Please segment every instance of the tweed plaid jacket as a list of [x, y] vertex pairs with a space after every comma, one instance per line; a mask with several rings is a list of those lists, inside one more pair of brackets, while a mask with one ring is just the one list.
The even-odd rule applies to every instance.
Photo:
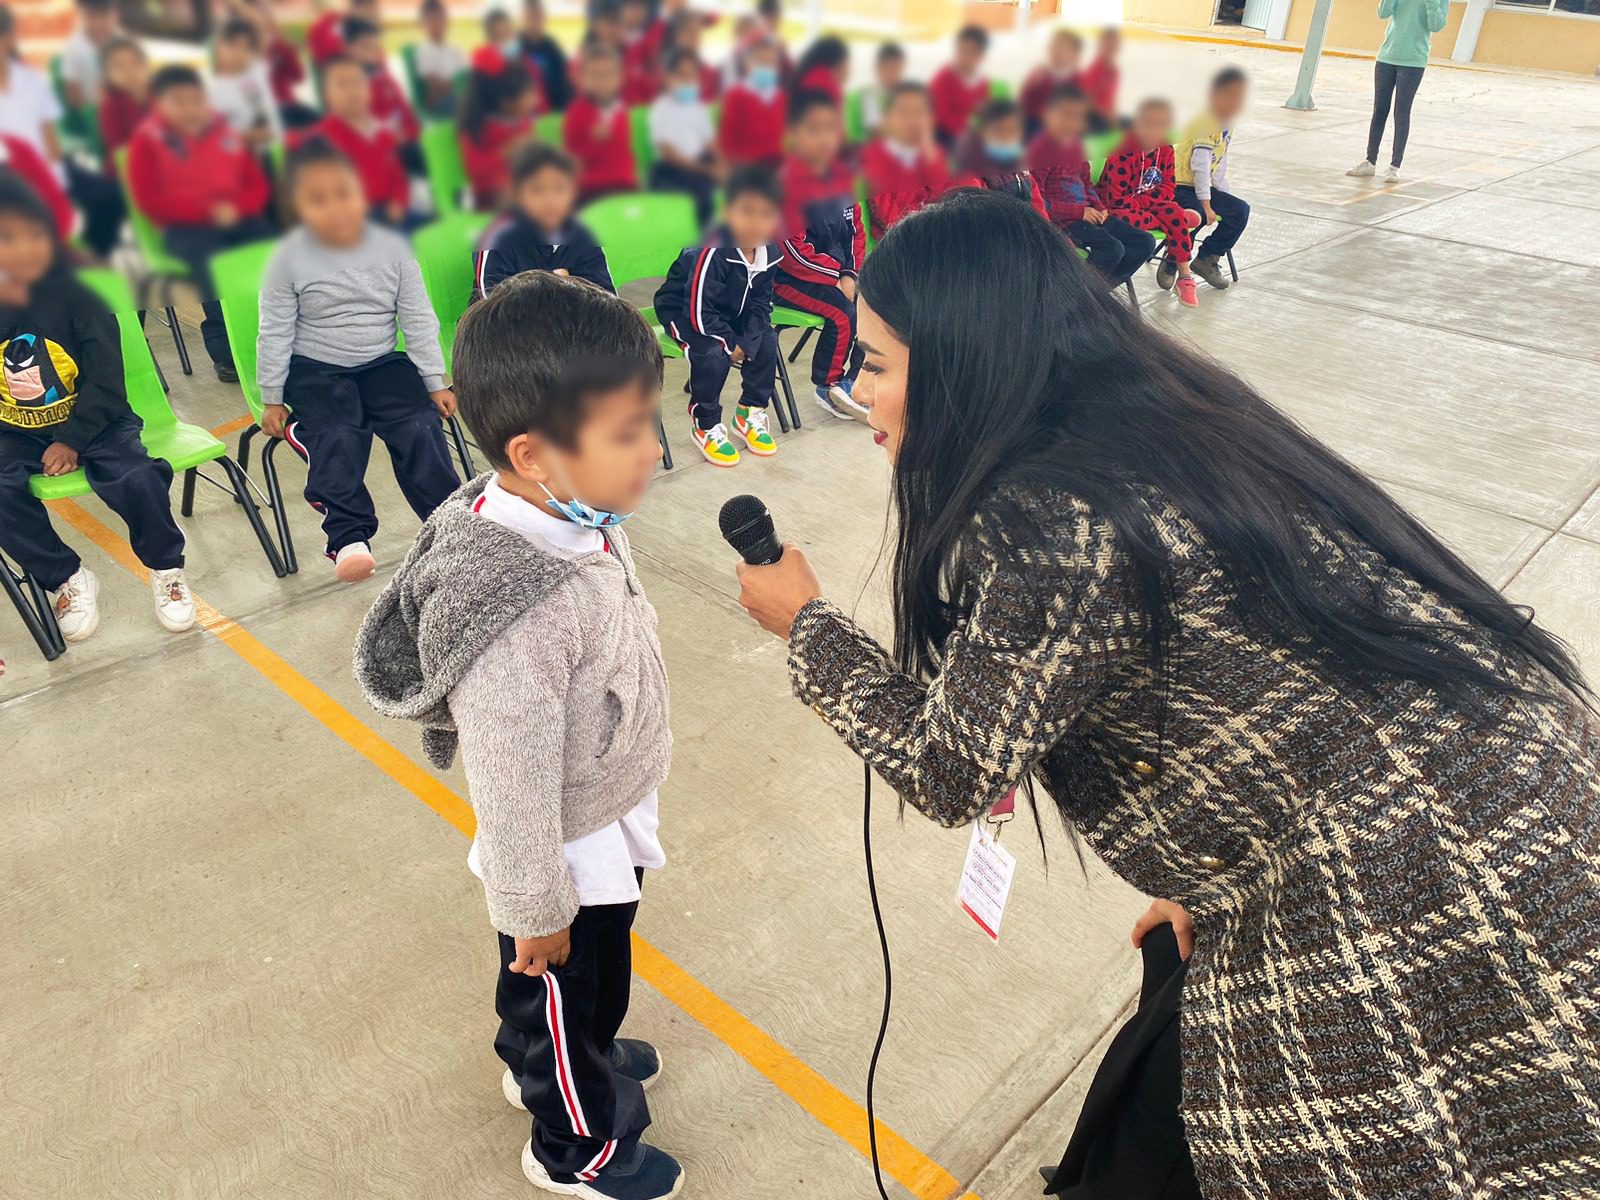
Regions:
[[[1310, 652], [1257, 626], [1195, 528], [1167, 504], [1154, 505], [1155, 528], [1172, 553], [1174, 614], [1166, 686], [1157, 687], [1129, 566], [1108, 523], [1070, 496], [1030, 500], [1046, 537], [1023, 540], [980, 512], [972, 529], [971, 599], [930, 683], [900, 673], [882, 648], [830, 602], [812, 601], [795, 618], [789, 660], [794, 689], [909, 802], [947, 827], [971, 821], [1032, 771], [1099, 855], [1139, 890], [1182, 903], [1197, 919], [1196, 949], [1182, 996], [1183, 1119], [1200, 1184], [1208, 1200], [1440, 1200], [1445, 1197], [1600, 1197], [1600, 726], [1580, 704], [1491, 699], [1488, 718], [1468, 718], [1406, 680], [1353, 689]], [[1321, 544], [1330, 569], [1363, 577], [1391, 609], [1440, 627], [1477, 657], [1526, 678], [1438, 599], [1365, 548]], [[1054, 603], [1036, 599], [1041, 572]]]

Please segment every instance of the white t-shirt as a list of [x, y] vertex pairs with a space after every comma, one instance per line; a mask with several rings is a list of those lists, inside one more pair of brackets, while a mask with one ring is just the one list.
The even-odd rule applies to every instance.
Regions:
[[85, 104], [97, 104], [100, 95], [102, 76], [101, 48], [91, 41], [83, 29], [77, 28], [63, 43], [60, 58], [60, 67], [63, 80], [79, 89]]
[[458, 47], [448, 43], [436, 43], [425, 40], [414, 46], [414, 59], [416, 71], [421, 78], [453, 81], [460, 72], [466, 68], [467, 62], [465, 55]]
[[250, 133], [262, 124], [271, 131], [274, 141], [282, 140], [283, 133], [281, 120], [272, 90], [269, 72], [264, 61], [257, 60], [243, 72], [232, 75], [213, 75], [208, 90], [208, 99], [212, 108], [221, 114], [235, 132], [242, 135]]
[[662, 94], [651, 105], [649, 112], [649, 134], [652, 145], [670, 147], [685, 159], [698, 160], [712, 146], [715, 135], [709, 108], [706, 104], [698, 99], [686, 102], [678, 100], [669, 94]]
[[[634, 868], [659, 869], [665, 865], [665, 855], [658, 838], [659, 814], [658, 792], [651, 792], [620, 820], [564, 845], [565, 856], [581, 906], [632, 903], [642, 896]], [[572, 559], [605, 548], [604, 535], [557, 516], [501, 488], [496, 479], [490, 477], [478, 513], [525, 536], [548, 552]], [[468, 869], [481, 880], [476, 839], [468, 855]]]
[[44, 138], [44, 127], [61, 121], [63, 110], [51, 84], [43, 73], [22, 62], [14, 60], [9, 65], [9, 79], [5, 87], [0, 89], [0, 131], [25, 141], [43, 156], [49, 158]]

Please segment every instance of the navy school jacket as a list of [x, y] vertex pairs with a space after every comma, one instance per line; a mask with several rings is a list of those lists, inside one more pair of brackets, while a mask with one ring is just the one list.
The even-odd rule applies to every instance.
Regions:
[[474, 255], [474, 299], [480, 299], [506, 278], [530, 270], [556, 271], [563, 268], [571, 277], [585, 279], [612, 293], [616, 292], [603, 250], [591, 233], [580, 221], [573, 219], [552, 238], [519, 210], [513, 210], [497, 220], [486, 230]]
[[740, 347], [753, 356], [758, 341], [772, 330], [773, 277], [782, 256], [778, 244], [760, 246], [754, 263], [747, 263], [724, 229], [718, 229], [707, 244], [682, 250], [653, 298], [657, 319], [674, 339], [693, 349], [697, 339], [714, 339], [728, 355]]

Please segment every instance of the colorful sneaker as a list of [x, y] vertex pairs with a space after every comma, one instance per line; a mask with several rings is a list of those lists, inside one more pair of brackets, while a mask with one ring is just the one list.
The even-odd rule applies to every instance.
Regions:
[[99, 624], [98, 597], [98, 579], [87, 567], [81, 566], [57, 591], [54, 603], [55, 615], [63, 640], [70, 643], [84, 640], [94, 633]]
[[186, 583], [182, 568], [151, 571], [150, 580], [158, 622], [169, 632], [180, 633], [193, 628], [196, 620], [195, 603]]
[[870, 410], [853, 399], [854, 380], [848, 379], [843, 379], [830, 387], [830, 394], [834, 400], [849, 410], [864, 416], [868, 414]]
[[336, 577], [342, 582], [349, 583], [359, 582], [371, 577], [375, 571], [375, 559], [367, 542], [355, 542], [340, 548], [334, 556], [334, 569]]
[[1376, 164], [1370, 161], [1364, 160], [1344, 173], [1350, 177], [1364, 178], [1374, 176], [1376, 172]]
[[767, 427], [768, 411], [764, 408], [756, 408], [740, 405], [735, 408], [734, 432], [744, 440], [750, 452], [758, 456], [771, 456], [777, 452], [777, 446]]
[[854, 415], [833, 398], [834, 389], [820, 386], [815, 389], [816, 403], [830, 415], [842, 420], [854, 421]]
[[538, 1188], [551, 1193], [584, 1197], [594, 1200], [667, 1200], [681, 1192], [684, 1176], [681, 1165], [668, 1154], [643, 1142], [636, 1143], [632, 1150], [577, 1174], [553, 1178], [532, 1154], [531, 1140], [522, 1151], [522, 1164], [525, 1177]]
[[1179, 276], [1176, 280], [1176, 290], [1179, 301], [1184, 305], [1190, 307], [1199, 307], [1197, 284], [1195, 278], [1191, 276]]
[[[619, 1038], [614, 1040], [609, 1056], [613, 1070], [618, 1074], [636, 1081], [647, 1092], [662, 1075], [662, 1060], [659, 1052], [651, 1043], [639, 1039]], [[521, 1092], [521, 1085], [508, 1067], [503, 1073], [501, 1083], [503, 1096], [510, 1106], [521, 1111], [527, 1111]]]
[[706, 460], [719, 467], [731, 467], [739, 462], [739, 452], [731, 442], [725, 424], [720, 422], [709, 429], [693, 428], [693, 437]]

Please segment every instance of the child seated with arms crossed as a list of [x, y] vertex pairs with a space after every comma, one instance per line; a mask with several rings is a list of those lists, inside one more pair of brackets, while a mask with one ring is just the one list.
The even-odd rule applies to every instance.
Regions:
[[650, 607], [620, 525], [639, 507], [662, 454], [655, 427], [662, 380], [662, 356], [651, 329], [627, 302], [576, 280], [532, 271], [507, 281], [464, 314], [455, 348], [462, 416], [493, 467], [442, 504], [364, 622], [355, 647], [355, 672], [371, 705], [385, 716], [419, 722], [429, 761], [444, 770], [460, 751], [477, 825], [468, 866], [480, 879], [499, 947], [494, 1050], [506, 1067], [500, 1084], [507, 1103], [531, 1114], [531, 1137], [521, 1151], [523, 1174], [540, 1190], [610, 1200], [662, 1200], [680, 1193], [685, 1173], [671, 1156], [640, 1139], [651, 1119], [644, 1091], [661, 1076], [661, 1056], [649, 1042], [617, 1036], [630, 1005], [631, 944], [643, 872], [663, 867], [657, 795], [670, 766], [668, 686]]
[[869, 138], [878, 135], [888, 103], [898, 86], [905, 80], [906, 52], [898, 42], [884, 42], [879, 47], [874, 60], [874, 79], [872, 84], [862, 90], [860, 101], [861, 121], [865, 135]]
[[[328, 143], [315, 138], [290, 153], [285, 193], [301, 224], [282, 239], [269, 262], [261, 290], [257, 373], [264, 409], [260, 426], [269, 436], [283, 437], [307, 463], [306, 500], [322, 514], [327, 553], [340, 582], [368, 579], [376, 567], [371, 545], [379, 524], [364, 480], [374, 432], [386, 444], [402, 494], [423, 520], [460, 484], [439, 421], [455, 412], [454, 394], [445, 386], [438, 322], [408, 242], [402, 235], [369, 221], [359, 178], [348, 160]], [[405, 334], [406, 351], [395, 350], [398, 333]]]
[[410, 182], [393, 132], [372, 115], [370, 103], [370, 78], [365, 69], [353, 59], [341, 54], [329, 59], [322, 68], [323, 93], [328, 115], [315, 125], [290, 140], [295, 147], [314, 137], [322, 138], [346, 156], [358, 174], [371, 216], [396, 228], [407, 228], [414, 222], [409, 211]]
[[580, 165], [579, 191], [584, 203], [617, 192], [636, 190], [638, 177], [632, 146], [632, 128], [629, 110], [620, 98], [623, 79], [621, 52], [607, 43], [596, 42], [584, 47], [579, 67], [580, 95], [568, 105], [562, 124], [564, 146]]
[[1228, 191], [1228, 157], [1234, 123], [1244, 108], [1248, 79], [1241, 69], [1228, 66], [1214, 77], [1209, 92], [1207, 108], [1186, 125], [1175, 152], [1176, 199], [1182, 206], [1201, 212], [1205, 225], [1215, 227], [1198, 246], [1191, 269], [1215, 289], [1227, 289], [1231, 283], [1220, 262], [1237, 244], [1249, 221], [1249, 203]]
[[541, 270], [588, 281], [608, 292], [616, 292], [603, 250], [587, 227], [573, 215], [577, 198], [576, 163], [560, 148], [530, 140], [517, 145], [511, 153], [511, 204], [507, 212], [487, 230], [474, 257], [474, 297], [480, 300], [503, 281], [524, 271]]
[[1091, 173], [1082, 142], [1088, 119], [1088, 102], [1080, 89], [1070, 84], [1056, 88], [1045, 111], [1045, 127], [1028, 147], [1027, 161], [1042, 190], [1049, 219], [1088, 254], [1089, 265], [1097, 269], [1113, 288], [1122, 286], [1155, 254], [1155, 242], [1150, 234], [1111, 214], [1091, 181]]
[[886, 107], [879, 136], [868, 142], [862, 156], [862, 172], [867, 185], [874, 237], [881, 237], [896, 221], [940, 195], [949, 184], [949, 170], [944, 152], [934, 138], [931, 110], [925, 85], [906, 81], [895, 88]]
[[1200, 214], [1179, 204], [1175, 198], [1175, 153], [1168, 139], [1174, 111], [1166, 100], [1151, 98], [1140, 103], [1130, 132], [1107, 160], [1097, 189], [1111, 215], [1141, 229], [1165, 234], [1167, 254], [1157, 271], [1157, 282], [1165, 291], [1176, 282], [1178, 297], [1185, 306], [1198, 307], [1197, 289], [1190, 265], [1193, 245], [1192, 230], [1202, 222]]
[[530, 135], [539, 98], [534, 79], [521, 61], [508, 58], [498, 46], [484, 46], [474, 51], [457, 132], [474, 209], [481, 212], [498, 210], [503, 204], [508, 180], [508, 147]]
[[778, 351], [776, 333], [772, 325], [773, 282], [782, 250], [773, 242], [780, 224], [782, 196], [776, 177], [765, 168], [751, 166], [734, 169], [725, 188], [724, 223], [700, 246], [683, 249], [653, 298], [657, 320], [683, 349], [689, 364], [690, 411], [695, 441], [705, 458], [715, 466], [733, 467], [740, 458], [722, 418], [721, 393], [731, 367], [739, 367], [742, 382], [740, 401], [735, 410], [734, 431], [757, 457], [775, 454], [777, 448], [766, 423], [773, 394]]
[[656, 150], [656, 160], [651, 167], [650, 187], [657, 191], [688, 193], [694, 200], [697, 225], [703, 229], [711, 220], [715, 187], [723, 172], [709, 105], [703, 98], [699, 60], [688, 51], [675, 49], [668, 52], [665, 87], [649, 108], [650, 139]]
[[0, 548], [54, 598], [54, 611], [64, 641], [78, 642], [93, 634], [99, 622], [97, 577], [55, 533], [44, 504], [31, 494], [32, 475], [59, 476], [83, 467], [93, 492], [127, 523], [132, 550], [149, 570], [158, 623], [177, 633], [193, 627], [196, 611], [183, 576], [185, 540], [170, 511], [171, 466], [148, 455], [139, 437], [142, 423], [127, 401], [118, 322], [100, 298], [78, 281], [66, 264], [53, 213], [16, 172], [0, 167], [0, 502]]
[[854, 193], [854, 178], [840, 157], [844, 139], [840, 108], [826, 93], [802, 91], [790, 104], [790, 151], [781, 180], [784, 199], [781, 272], [774, 282], [774, 296], [785, 304], [823, 318], [812, 362], [812, 378], [818, 405], [835, 417], [847, 420], [869, 411], [851, 395], [865, 354], [856, 346], [856, 277], [865, 254], [865, 223]]
[[724, 95], [719, 132], [719, 144], [724, 157], [731, 166], [756, 165], [776, 168], [782, 161], [788, 99], [780, 81], [780, 55], [778, 43], [764, 37], [750, 46], [747, 52], [747, 68], [743, 79], [730, 85]]

